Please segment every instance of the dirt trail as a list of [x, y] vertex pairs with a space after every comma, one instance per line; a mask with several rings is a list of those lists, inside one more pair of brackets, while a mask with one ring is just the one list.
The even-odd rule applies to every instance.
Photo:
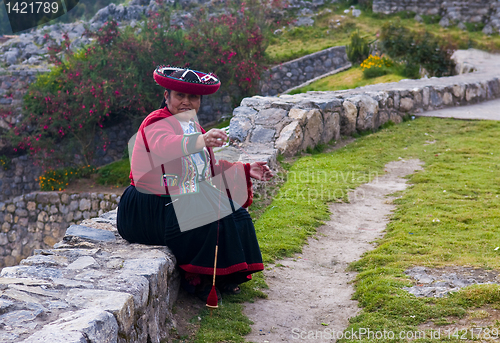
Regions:
[[[334, 203], [329, 207], [332, 213], [331, 220], [317, 230], [316, 236], [309, 239], [302, 254], [277, 262], [286, 267], [269, 266], [264, 273], [270, 289], [266, 291], [269, 299], [259, 300], [252, 304], [247, 304], [244, 312], [254, 323], [252, 331], [246, 338], [249, 342], [281, 342], [306, 341], [309, 331], [332, 332], [341, 332], [347, 327], [349, 318], [356, 315], [359, 310], [356, 301], [351, 300], [354, 289], [350, 283], [357, 273], [344, 271], [348, 264], [360, 258], [363, 253], [374, 248], [373, 241], [382, 236], [388, 220], [388, 216], [395, 207], [392, 203], [392, 198], [387, 195], [407, 188], [406, 180], [401, 177], [422, 169], [420, 160], [401, 161], [388, 163], [385, 168], [387, 173], [360, 187], [349, 194], [350, 203]], [[314, 339], [313, 342], [333, 342], [336, 340]]]

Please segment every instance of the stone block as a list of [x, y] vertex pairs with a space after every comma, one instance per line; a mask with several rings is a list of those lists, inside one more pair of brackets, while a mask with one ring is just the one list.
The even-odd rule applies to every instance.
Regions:
[[433, 88], [431, 88], [430, 91], [430, 105], [432, 105], [434, 107], [438, 107], [442, 105], [443, 104], [443, 100], [441, 94]]
[[133, 326], [135, 311], [133, 298], [131, 294], [119, 292], [103, 290], [91, 290], [71, 289], [68, 293], [66, 299], [65, 299], [68, 304], [85, 309], [93, 309], [111, 312], [114, 316], [118, 324], [120, 334], [127, 334]]
[[359, 111], [356, 123], [356, 128], [360, 131], [364, 131], [374, 129], [375, 118], [378, 113], [378, 102], [370, 97], [366, 96], [361, 96], [359, 103]]
[[293, 156], [298, 152], [303, 140], [303, 131], [298, 121], [294, 121], [282, 129], [279, 137], [275, 143], [275, 148], [282, 154], [286, 156]]
[[[229, 133], [229, 137], [234, 140], [234, 139], [239, 141], [244, 142], [251, 131], [253, 126], [252, 127], [252, 122], [250, 118], [241, 116], [233, 117], [230, 122]], [[253, 111], [256, 113], [258, 111]]]
[[64, 193], [62, 194], [61, 195], [61, 201], [62, 203], [68, 205], [66, 204], [70, 204], [69, 203], [70, 198], [68, 194]]
[[83, 198], [84, 199], [81, 199], [79, 203], [79, 207], [80, 211], [86, 211], [91, 209], [91, 201], [87, 199]]
[[9, 232], [11, 228], [11, 224], [7, 222], [4, 222], [2, 225], [2, 232]]
[[406, 97], [404, 98], [402, 98], [400, 102], [400, 110], [404, 112], [410, 112], [413, 108], [414, 103], [412, 98]]
[[445, 105], [449, 105], [453, 104], [453, 97], [451, 93], [447, 92], [446, 91], [443, 95], [443, 102]]
[[306, 122], [307, 116], [308, 111], [303, 109], [295, 108], [291, 108], [288, 114], [288, 116], [292, 119], [298, 121], [301, 126], [304, 126]]
[[36, 203], [31, 201], [30, 200], [27, 204], [27, 210], [30, 211], [34, 211], [36, 208]]
[[269, 108], [271, 109], [266, 109], [259, 111], [255, 118], [255, 124], [262, 125], [275, 125], [278, 123], [286, 116], [287, 112], [286, 110], [278, 108]]
[[8, 206], [7, 204], [7, 211], [13, 213], [15, 212], [16, 208], [17, 207], [13, 204], [9, 204]]
[[315, 109], [308, 111], [306, 119], [306, 124], [304, 130], [304, 137], [301, 148], [303, 151], [309, 147], [313, 148], [320, 142], [320, 138], [324, 128], [322, 115], [320, 111]]
[[42, 211], [41, 211], [38, 216], [37, 220], [40, 222], [46, 223], [49, 219], [49, 217], [47, 213], [48, 212]]
[[96, 261], [93, 257], [89, 256], [83, 256], [81, 257], [80, 257], [72, 263], [67, 266], [67, 269], [73, 269], [71, 270], [79, 269], [83, 269], [89, 267], [98, 267], [98, 265]]
[[275, 133], [276, 130], [272, 129], [267, 129], [260, 125], [257, 125], [253, 131], [250, 140], [253, 143], [269, 143], [273, 142]]
[[465, 90], [465, 85], [463, 84], [456, 84], [458, 85], [454, 85], [452, 89], [453, 95], [460, 101], [464, 98]]
[[80, 311], [62, 313], [58, 320], [46, 325], [40, 330], [25, 340], [24, 343], [83, 343], [92, 342], [113, 343], [118, 341], [118, 324], [115, 318], [111, 313], [98, 309], [85, 309]]
[[116, 241], [115, 234], [114, 236], [113, 232], [99, 229], [96, 229], [80, 225], [71, 225], [66, 232], [66, 236], [75, 236], [95, 241], [112, 242]]
[[358, 113], [358, 109], [354, 103], [346, 99], [343, 103], [343, 107], [344, 111], [340, 114], [340, 130], [341, 134], [345, 135], [349, 135], [356, 131], [356, 124]]
[[69, 211], [75, 211], [77, 210], [79, 205], [78, 202], [79, 201], [73, 200], [69, 205]]
[[326, 144], [332, 140], [336, 140], [336, 141], [340, 139], [340, 116], [338, 112], [325, 112], [323, 116], [324, 118], [324, 128], [321, 137], [320, 143]]

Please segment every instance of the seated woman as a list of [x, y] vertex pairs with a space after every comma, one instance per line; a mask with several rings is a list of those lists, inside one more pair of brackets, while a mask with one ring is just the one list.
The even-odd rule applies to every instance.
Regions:
[[226, 133], [219, 129], [212, 129], [207, 132], [197, 123], [196, 114], [200, 107], [202, 95], [215, 93], [220, 88], [220, 81], [213, 75], [191, 70], [168, 67], [158, 67], [154, 72], [154, 80], [165, 89], [162, 105], [144, 119], [136, 135], [131, 157], [131, 185], [124, 191], [118, 208], [117, 223], [118, 231], [123, 238], [132, 243], [169, 246], [175, 256], [182, 275], [182, 285], [189, 291], [197, 294], [201, 299], [206, 300], [212, 287], [212, 278], [215, 264], [216, 284], [219, 291], [235, 294], [240, 292], [239, 284], [249, 280], [252, 273], [263, 270], [262, 258], [251, 218], [246, 209], [252, 202], [252, 179], [268, 180], [273, 176], [265, 162], [243, 163], [239, 162], [233, 163], [222, 160], [216, 161], [212, 148], [223, 146], [227, 139]]

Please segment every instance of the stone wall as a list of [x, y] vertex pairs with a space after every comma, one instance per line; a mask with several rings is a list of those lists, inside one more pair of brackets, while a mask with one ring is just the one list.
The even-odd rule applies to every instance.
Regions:
[[70, 194], [59, 192], [35, 192], [25, 194], [0, 203], [0, 267], [16, 265], [23, 258], [30, 256], [35, 249], [45, 249], [50, 248], [63, 237], [66, 230], [71, 224], [78, 224], [83, 220], [102, 214], [117, 207], [120, 197], [114, 194], [104, 194], [90, 193]]
[[397, 83], [381, 84], [350, 90], [331, 92], [310, 92], [293, 95], [282, 95], [278, 97], [265, 97], [257, 96], [243, 99], [240, 106], [234, 110], [229, 131], [230, 138], [240, 142], [238, 148], [247, 151], [258, 151], [262, 158], [273, 164], [278, 153], [288, 156], [326, 142], [339, 139], [341, 135], [350, 135], [355, 132], [374, 130], [390, 120], [396, 124], [401, 122], [404, 115], [413, 114], [448, 107], [468, 105], [500, 97], [500, 56], [471, 51], [460, 51], [454, 56], [459, 66], [473, 64], [477, 72], [450, 77], [414, 80], [405, 80]]
[[[0, 169], [0, 201], [4, 201], [15, 196], [35, 191], [40, 189], [38, 179], [42, 172], [42, 168], [34, 164], [33, 160], [27, 155], [10, 159], [10, 167], [6, 170]], [[98, 148], [96, 149], [95, 158], [92, 163], [97, 166], [104, 165], [118, 160], [122, 158], [130, 137], [136, 133], [136, 129], [129, 121], [125, 121], [117, 125], [104, 129], [109, 139], [106, 149], [103, 149], [102, 137], [96, 136], [97, 144]], [[83, 158], [79, 155], [75, 154], [72, 161], [67, 165], [83, 164]]]
[[307, 81], [328, 73], [340, 68], [350, 65], [346, 53], [345, 46], [339, 46], [326, 49], [273, 67], [264, 73], [259, 87], [261, 95], [274, 95], [282, 93], [291, 88], [301, 85]]
[[53, 249], [38, 249], [33, 256], [21, 261], [19, 266], [3, 268], [0, 274], [0, 308], [2, 329], [0, 333], [0, 341], [7, 343], [19, 342], [28, 343], [81, 343], [85, 342], [112, 343], [156, 343], [165, 342], [173, 325], [172, 316], [172, 306], [177, 297], [179, 281], [175, 258], [168, 248], [128, 243], [119, 236], [116, 230], [116, 210], [78, 225], [71, 226], [64, 237]]
[[442, 25], [447, 27], [446, 23], [455, 24], [466, 22], [487, 24], [485, 30], [491, 33], [500, 31], [500, 2], [496, 0], [457, 0], [453, 1], [441, 0], [373, 0], [373, 11], [377, 13], [382, 13], [389, 14], [404, 11], [408, 11], [428, 15], [438, 15], [444, 18]]

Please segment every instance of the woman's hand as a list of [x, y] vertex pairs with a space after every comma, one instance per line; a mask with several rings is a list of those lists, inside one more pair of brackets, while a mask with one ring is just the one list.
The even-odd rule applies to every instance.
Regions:
[[220, 129], [212, 129], [204, 134], [199, 136], [196, 143], [196, 147], [198, 150], [204, 147], [209, 147], [211, 148], [216, 147], [220, 147], [226, 143], [228, 137], [225, 131]]
[[263, 181], [267, 181], [273, 177], [273, 175], [267, 165], [266, 166], [267, 162], [254, 162], [250, 164], [250, 177]]

